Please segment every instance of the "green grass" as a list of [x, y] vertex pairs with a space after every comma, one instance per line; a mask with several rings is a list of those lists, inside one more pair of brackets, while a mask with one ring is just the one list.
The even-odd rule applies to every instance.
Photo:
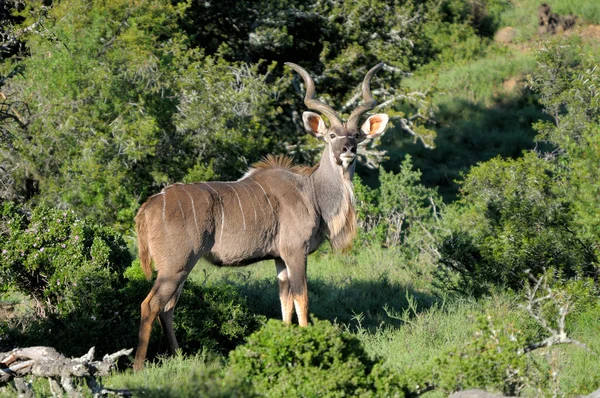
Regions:
[[[422, 171], [422, 182], [428, 187], [437, 187], [446, 201], [452, 201], [457, 197], [458, 186], [455, 182], [474, 165], [497, 156], [515, 158], [521, 156], [522, 151], [535, 147], [534, 138], [537, 134], [530, 125], [545, 117], [532, 94], [524, 87], [524, 77], [535, 69], [534, 50], [543, 40], [537, 34], [538, 21], [537, 10], [542, 1], [534, 0], [512, 0], [511, 6], [501, 8], [505, 10], [497, 15], [500, 20], [499, 28], [511, 25], [518, 30], [517, 45], [506, 46], [489, 42], [484, 50], [460, 62], [454, 62], [450, 59], [443, 62], [436, 61], [416, 71], [414, 76], [403, 81], [403, 85], [409, 89], [422, 91], [432, 86], [437, 90], [432, 97], [436, 124], [427, 126], [437, 131], [436, 150], [430, 150], [415, 142], [413, 137], [398, 129], [392, 129], [382, 140], [382, 148], [388, 151], [389, 160], [383, 163], [386, 170], [397, 171], [399, 164], [407, 153], [412, 156], [414, 166]], [[548, 0], [553, 12], [563, 15], [573, 13], [579, 16], [581, 24], [600, 24], [600, 2], [584, 0]], [[377, 172], [360, 169], [361, 177], [371, 185], [377, 180]], [[596, 52], [600, 46], [596, 40], [583, 40], [586, 51]], [[513, 81], [517, 85], [510, 90]]]
[[[414, 297], [422, 308], [427, 308], [438, 301], [438, 293], [432, 287], [432, 270], [412, 268], [398, 261], [399, 256], [397, 252], [368, 248], [350, 255], [319, 252], [309, 256], [308, 267], [310, 312], [320, 319], [336, 320], [350, 328], [354, 328], [359, 325], [354, 315], [363, 314], [362, 326], [374, 329], [384, 322], [399, 323], [387, 313], [400, 311], [408, 305], [406, 296]], [[221, 281], [234, 285], [248, 300], [248, 305], [253, 312], [273, 318], [280, 318], [280, 308], [275, 268], [273, 260], [242, 268], [218, 268], [203, 262], [199, 263], [189, 277], [199, 283], [214, 283]]]
[[505, 101], [509, 101], [522, 95], [519, 90], [509, 91], [502, 86], [504, 82], [512, 78], [521, 78], [532, 71], [535, 66], [535, 61], [532, 55], [508, 49], [504, 49], [468, 64], [455, 67], [440, 73], [437, 86], [439, 91], [435, 98], [438, 105], [452, 100], [463, 99], [475, 104], [480, 104], [487, 107], [494, 106]]
[[[385, 365], [400, 372], [404, 369], [418, 367], [451, 350], [458, 350], [472, 340], [477, 330], [477, 318], [484, 315], [525, 328], [528, 334], [539, 340], [546, 337], [519, 305], [523, 298], [518, 295], [498, 292], [489, 297], [479, 300], [443, 297], [432, 283], [431, 270], [412, 269], [404, 266], [392, 251], [370, 248], [354, 256], [321, 254], [309, 258], [309, 293], [311, 313], [316, 314], [318, 318], [333, 321], [357, 336], [362, 342], [368, 354], [384, 360]], [[225, 358], [204, 351], [200, 354], [161, 359], [137, 374], [128, 369], [105, 379], [105, 385], [115, 388], [128, 388], [146, 396], [238, 396], [245, 396], [249, 388], [238, 375], [228, 373]], [[190, 277], [200, 283], [229, 283], [248, 296], [251, 308], [257, 313], [274, 318], [280, 317], [275, 270], [271, 261], [243, 268], [218, 268], [205, 264], [198, 264]], [[534, 360], [541, 363], [550, 362], [540, 368], [559, 372], [560, 391], [568, 396], [578, 393], [589, 393], [600, 386], [596, 371], [600, 365], [600, 356], [571, 345], [535, 351]], [[597, 320], [600, 304], [570, 318], [569, 334], [587, 344], [595, 353], [600, 352], [600, 337], [597, 332]], [[537, 396], [536, 391], [527, 391], [526, 396]], [[425, 395], [431, 397], [443, 396], [435, 392]]]
[[[538, 340], [544, 337], [533, 321], [518, 304], [523, 300], [519, 295], [499, 292], [479, 300], [446, 296], [434, 286], [433, 270], [406, 266], [396, 251], [373, 248], [368, 248], [348, 254], [330, 254], [324, 250], [309, 257], [309, 295], [311, 312], [319, 318], [335, 322], [358, 337], [371, 357], [382, 359], [387, 367], [401, 373], [406, 369], [419, 367], [452, 350], [459, 350], [472, 340], [477, 330], [477, 319], [485, 314], [505, 323], [513, 323], [522, 327]], [[130, 389], [140, 396], [159, 397], [183, 397], [204, 396], [208, 397], [251, 396], [251, 389], [242, 376], [228, 370], [226, 358], [214, 353], [202, 352], [163, 358], [148, 364], [142, 372], [134, 373], [127, 367], [102, 380], [106, 387]], [[560, 346], [534, 352], [534, 357], [544, 371], [558, 371], [559, 391], [567, 396], [589, 393], [600, 386], [596, 371], [600, 366], [600, 337], [597, 332], [600, 304], [586, 306], [585, 310], [570, 317], [568, 327], [571, 336], [587, 344], [594, 352], [587, 352], [575, 346]], [[209, 284], [229, 283], [248, 297], [250, 308], [256, 313], [274, 318], [280, 317], [274, 262], [270, 261], [242, 268], [218, 268], [204, 263], [198, 264], [190, 276], [195, 282]], [[47, 383], [40, 381], [34, 385], [41, 397], [48, 392]], [[442, 396], [438, 391], [426, 394], [429, 398]], [[525, 396], [539, 396], [534, 390], [527, 390]], [[4, 391], [4, 396], [10, 396], [15, 391]]]
[[131, 369], [117, 373], [105, 379], [105, 387], [117, 389], [125, 388], [134, 392], [136, 396], [153, 397], [216, 397], [245, 396], [244, 391], [248, 389], [241, 378], [233, 374], [228, 374], [222, 359], [208, 352], [203, 352], [188, 356], [179, 355], [168, 358], [164, 357], [157, 362], [148, 365], [141, 371], [135, 374]]

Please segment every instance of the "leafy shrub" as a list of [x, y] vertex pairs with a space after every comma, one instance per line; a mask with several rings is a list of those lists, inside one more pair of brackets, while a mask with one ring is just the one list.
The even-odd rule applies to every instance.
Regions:
[[254, 314], [249, 311], [245, 298], [241, 295], [230, 285], [224, 284], [203, 286], [190, 282], [186, 282], [176, 309], [176, 314], [174, 320], [174, 330], [181, 348], [186, 352], [195, 352], [205, 348], [211, 349], [224, 354], [228, 352], [244, 341], [246, 337], [257, 330], [265, 321], [264, 316]]
[[[600, 208], [598, 200], [600, 196], [600, 136], [599, 132], [600, 118], [600, 100], [597, 90], [600, 80], [600, 70], [597, 66], [600, 60], [598, 56], [583, 56], [584, 50], [577, 40], [570, 38], [562, 38], [548, 42], [537, 51], [536, 56], [538, 67], [529, 78], [529, 85], [538, 95], [546, 113], [552, 117], [552, 121], [540, 121], [533, 126], [539, 133], [538, 139], [552, 143], [557, 150], [547, 155], [551, 164], [556, 165], [557, 173], [556, 186], [573, 205], [575, 227], [574, 232], [584, 240], [600, 242]], [[596, 243], [591, 248], [596, 256], [600, 256], [600, 244]]]
[[358, 339], [326, 321], [317, 320], [313, 318], [313, 325], [306, 328], [301, 328], [295, 325], [286, 326], [280, 321], [271, 320], [261, 329], [249, 337], [247, 343], [230, 352], [230, 369], [244, 372], [248, 381], [252, 383], [256, 390], [269, 397], [296, 396], [344, 396], [363, 395], [372, 391], [367, 379], [374, 363], [367, 355]]
[[439, 356], [436, 360], [434, 373], [438, 389], [448, 393], [469, 388], [480, 388], [499, 391], [511, 396], [515, 395], [528, 384], [527, 359], [522, 353], [524, 342], [523, 333], [518, 328], [511, 324], [502, 324], [488, 315], [478, 318], [479, 328], [469, 343], [457, 350]]
[[421, 172], [412, 170], [411, 158], [408, 154], [401, 166], [399, 173], [388, 172], [381, 168], [379, 178], [380, 186], [374, 189], [362, 184], [357, 180], [355, 184], [355, 193], [357, 201], [356, 208], [361, 228], [361, 239], [377, 242], [386, 247], [402, 245], [408, 237], [412, 224], [416, 224], [423, 220], [433, 218], [432, 209], [429, 199], [437, 202], [438, 196], [434, 189], [427, 188], [419, 184]]
[[[44, 318], [29, 319], [19, 325], [12, 322], [0, 323], [0, 340], [8, 341], [12, 346], [49, 345], [68, 355], [83, 355], [91, 346], [95, 346], [98, 354], [111, 353], [119, 349], [136, 347], [140, 315], [140, 305], [150, 290], [152, 283], [145, 280], [136, 261], [125, 273], [122, 283], [103, 287], [94, 298], [95, 307], [77, 307], [68, 312], [48, 315]], [[259, 327], [263, 320], [261, 316], [254, 315], [249, 311], [244, 298], [228, 285], [201, 286], [188, 280], [178, 303], [174, 320], [174, 330], [183, 353], [194, 353], [204, 348], [224, 353], [232, 349]], [[149, 357], [166, 352], [168, 348], [157, 321], [151, 334]]]
[[31, 295], [38, 305], [38, 309], [41, 314], [52, 313], [64, 315], [76, 309], [86, 309], [92, 317], [103, 296], [110, 296], [113, 292], [112, 286], [122, 285], [122, 273], [131, 261], [130, 255], [123, 239], [110, 228], [94, 225], [88, 220], [80, 220], [72, 212], [42, 207], [36, 207], [30, 215], [24, 208], [9, 202], [2, 207], [0, 215], [0, 222], [3, 227], [0, 260], [1, 289], [12, 288]]
[[440, 217], [444, 207], [443, 201], [435, 189], [425, 187], [420, 182], [421, 172], [413, 169], [411, 156], [407, 155], [400, 168], [398, 173], [388, 172], [380, 168], [380, 187], [373, 189], [362, 184], [357, 179], [355, 183], [356, 207], [359, 220], [359, 234], [358, 241], [359, 245], [374, 244], [386, 247], [402, 247], [402, 251], [410, 259], [419, 257], [433, 264], [435, 256], [436, 235], [441, 226]]
[[578, 275], [592, 275], [597, 258], [593, 254], [590, 242], [577, 236], [570, 202], [555, 188], [550, 165], [534, 153], [526, 153], [523, 158], [516, 160], [494, 159], [472, 169], [463, 184], [460, 203], [463, 207], [456, 216], [452, 232], [444, 241], [440, 248], [439, 273], [440, 280], [448, 288], [474, 294], [484, 294], [493, 284], [519, 289], [528, 278], [526, 270], [537, 276], [548, 268], [554, 268], [568, 278]]

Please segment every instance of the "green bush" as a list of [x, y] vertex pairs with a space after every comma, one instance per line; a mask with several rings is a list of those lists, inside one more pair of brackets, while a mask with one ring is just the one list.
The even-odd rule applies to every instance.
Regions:
[[462, 185], [461, 210], [456, 214], [452, 231], [440, 247], [439, 276], [445, 287], [475, 295], [487, 292], [492, 285], [505, 286], [518, 290], [528, 279], [527, 271], [539, 276], [546, 268], [554, 268], [567, 278], [579, 275], [594, 275], [597, 259], [593, 254], [591, 241], [577, 236], [571, 202], [565, 198], [564, 194], [555, 188], [551, 165], [531, 151], [522, 158], [515, 160], [504, 160], [496, 158], [472, 169]]
[[[533, 126], [539, 133], [538, 140], [551, 142], [557, 150], [547, 155], [550, 163], [557, 168], [556, 188], [572, 203], [575, 223], [574, 232], [584, 241], [600, 242], [600, 208], [598, 199], [600, 195], [600, 100], [598, 94], [598, 87], [600, 83], [600, 70], [597, 66], [600, 60], [597, 55], [585, 56], [583, 46], [576, 39], [562, 38], [547, 43], [537, 51], [536, 56], [538, 67], [528, 80], [531, 87], [538, 95], [546, 113], [552, 117], [552, 121], [540, 121]], [[589, 250], [596, 256], [600, 256], [600, 245], [596, 242]]]
[[311, 397], [322, 396], [334, 397], [339, 396], [369, 395], [373, 392], [368, 377], [375, 362], [368, 357], [358, 339], [327, 321], [316, 320], [313, 316], [313, 324], [305, 329], [294, 325], [287, 326], [279, 321], [271, 320], [261, 329], [249, 337], [247, 343], [230, 352], [230, 368], [245, 373], [247, 380], [259, 391], [268, 397], [299, 396]]
[[186, 352], [195, 352], [205, 348], [225, 354], [244, 341], [246, 337], [257, 330], [265, 321], [264, 316], [254, 314], [249, 311], [245, 297], [239, 294], [235, 288], [226, 284], [202, 286], [189, 281], [185, 286], [177, 306], [174, 321], [174, 330], [181, 348]]
[[433, 371], [438, 389], [447, 393], [470, 388], [481, 388], [491, 391], [499, 391], [511, 396], [518, 394], [528, 383], [527, 358], [522, 352], [525, 343], [522, 331], [512, 324], [501, 323], [489, 316], [483, 316], [478, 319], [479, 327], [471, 340], [464, 346], [459, 349], [447, 353], [436, 358]]
[[[136, 261], [126, 272], [122, 283], [109, 286], [102, 286], [93, 297], [94, 307], [77, 307], [68, 312], [20, 320], [16, 323], [10, 321], [0, 322], [0, 341], [7, 342], [12, 346], [50, 345], [67, 355], [82, 355], [92, 346], [96, 347], [98, 355], [115, 352], [120, 349], [137, 347], [137, 343], [140, 314], [140, 305], [150, 290], [152, 283], [145, 280]], [[201, 286], [189, 280], [183, 291], [175, 312], [174, 329], [183, 353], [194, 353], [204, 348], [223, 354], [234, 348], [261, 325], [263, 318], [251, 313], [246, 304], [246, 300], [231, 287], [226, 285]], [[157, 321], [153, 328], [149, 349], [149, 358], [168, 351], [168, 347]]]
[[103, 297], [112, 295], [114, 286], [119, 286], [123, 284], [122, 273], [131, 262], [131, 258], [124, 240], [110, 228], [98, 226], [87, 220], [80, 220], [70, 211], [37, 207], [30, 214], [24, 208], [9, 202], [2, 207], [0, 215], [0, 224], [3, 228], [2, 235], [0, 262], [1, 290], [14, 289], [30, 295], [35, 301], [41, 314], [53, 314], [65, 315], [76, 309], [85, 309], [92, 316], [96, 315], [96, 309]]
[[413, 243], [422, 239], [423, 231], [422, 226], [432, 227], [443, 205], [441, 198], [435, 189], [425, 187], [420, 182], [421, 172], [413, 169], [412, 158], [407, 154], [398, 173], [389, 172], [381, 168], [379, 177], [380, 187], [372, 188], [362, 184], [357, 178], [355, 182], [356, 208], [360, 226], [359, 237], [359, 243], [376, 243], [386, 247], [398, 246]]

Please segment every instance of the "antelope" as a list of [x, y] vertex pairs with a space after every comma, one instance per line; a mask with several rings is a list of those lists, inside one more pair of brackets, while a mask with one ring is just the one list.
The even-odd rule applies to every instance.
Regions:
[[148, 280], [152, 275], [151, 260], [157, 273], [153, 287], [141, 305], [139, 340], [134, 363], [134, 370], [142, 369], [144, 363], [153, 322], [159, 318], [171, 352], [176, 352], [178, 345], [172, 326], [174, 309], [186, 279], [198, 260], [202, 258], [217, 266], [242, 266], [269, 259], [275, 261], [283, 323], [290, 324], [295, 309], [299, 325], [303, 327], [308, 325], [307, 256], [316, 250], [322, 241], [327, 239], [335, 250], [348, 249], [356, 233], [356, 217], [354, 209], [352, 180], [355, 169], [358, 144], [366, 139], [372, 139], [383, 134], [388, 121], [387, 114], [375, 114], [367, 118], [359, 130], [358, 125], [361, 116], [375, 107], [376, 103], [370, 91], [370, 80], [385, 64], [380, 63], [368, 71], [362, 83], [363, 104], [353, 111], [344, 124], [332, 107], [315, 98], [315, 86], [313, 80], [305, 69], [293, 63], [285, 63], [302, 77], [306, 91], [304, 101], [307, 108], [325, 115], [329, 121], [329, 128], [318, 113], [307, 111], [302, 115], [305, 131], [326, 143], [319, 163], [313, 167], [294, 167], [290, 158], [270, 156], [255, 165], [240, 180], [229, 182], [206, 182], [170, 185], [143, 203], [135, 218], [140, 264]]

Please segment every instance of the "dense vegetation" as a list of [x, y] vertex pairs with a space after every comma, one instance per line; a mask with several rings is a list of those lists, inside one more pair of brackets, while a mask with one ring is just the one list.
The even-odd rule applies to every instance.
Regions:
[[[215, 269], [199, 263], [183, 290], [174, 323], [183, 354], [170, 358], [156, 356], [167, 348], [157, 327], [150, 343], [152, 364], [135, 376], [126, 367], [104, 382], [116, 388], [129, 388], [149, 396], [438, 396], [475, 387], [512, 395], [549, 396], [586, 394], [600, 388], [598, 320], [600, 316], [598, 273], [600, 250], [600, 58], [600, 4], [585, 1], [547, 0], [554, 13], [578, 15], [575, 28], [552, 35], [536, 32], [538, 2], [531, 0], [288, 0], [209, 2], [187, 0], [8, 0], [0, 9], [0, 351], [27, 345], [51, 345], [67, 355], [80, 356], [94, 344], [101, 354], [136, 345], [139, 305], [149, 289], [135, 258], [133, 215], [146, 198], [172, 182], [238, 179], [251, 163], [270, 153], [286, 153], [300, 163], [316, 163], [320, 146], [301, 130], [303, 86], [282, 62], [294, 61], [313, 73], [320, 97], [347, 115], [361, 100], [358, 86], [368, 68], [381, 60], [387, 64], [371, 84], [381, 112], [389, 113], [392, 125], [382, 139], [361, 148], [355, 190], [360, 233], [350, 253], [334, 254], [326, 244], [309, 260], [309, 293], [313, 323], [310, 328], [286, 327], [270, 318], [280, 318], [276, 281], [271, 263], [240, 269]], [[49, 394], [47, 385], [34, 385], [40, 396]]]

